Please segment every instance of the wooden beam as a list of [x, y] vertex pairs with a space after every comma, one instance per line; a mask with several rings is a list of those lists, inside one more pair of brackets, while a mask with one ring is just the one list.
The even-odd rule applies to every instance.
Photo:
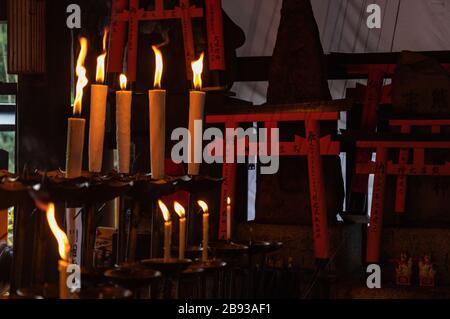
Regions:
[[[325, 56], [327, 65], [328, 79], [362, 79], [367, 78], [368, 68], [369, 65], [386, 65], [386, 69], [387, 76], [391, 75], [394, 71], [402, 52], [396, 52], [394, 53], [371, 53], [363, 54], [331, 53]], [[236, 81], [240, 82], [261, 81], [267, 81], [271, 63], [271, 56], [257, 56], [255, 57], [239, 57], [237, 60], [237, 77]], [[440, 63], [448, 70], [450, 70], [450, 51], [423, 51], [418, 53], [437, 60]]]

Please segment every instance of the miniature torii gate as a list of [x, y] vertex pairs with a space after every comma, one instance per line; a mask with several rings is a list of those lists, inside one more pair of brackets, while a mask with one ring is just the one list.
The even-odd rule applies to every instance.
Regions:
[[[416, 176], [450, 176], [450, 163], [448, 162], [443, 165], [424, 164], [424, 153], [425, 149], [450, 149], [450, 141], [405, 141], [407, 140], [391, 141], [376, 140], [374, 141], [357, 141], [357, 149], [376, 150], [376, 162], [362, 163], [358, 163], [356, 169], [357, 174], [362, 174], [366, 175], [371, 174], [375, 175], [373, 190], [372, 209], [371, 208], [370, 224], [368, 229], [367, 250], [366, 262], [371, 263], [378, 263], [380, 260], [380, 248], [382, 232], [384, 204], [385, 187], [387, 175], [395, 175], [405, 178], [409, 175]], [[412, 150], [414, 155], [412, 164], [408, 164], [401, 156], [398, 164], [392, 161], [387, 161], [388, 151], [393, 149], [398, 149], [403, 151]], [[397, 193], [397, 197], [404, 193], [404, 186], [403, 191]]]
[[[279, 142], [279, 156], [307, 156], [313, 232], [315, 258], [326, 259], [330, 258], [329, 245], [329, 237], [326, 201], [322, 164], [322, 155], [340, 155], [340, 142], [332, 141], [330, 135], [320, 137], [320, 121], [338, 121], [340, 117], [340, 111], [346, 107], [348, 103], [343, 101], [317, 103], [315, 112], [314, 107], [307, 111], [301, 111], [306, 104], [302, 105], [282, 106], [278, 108], [269, 106], [255, 108], [255, 113], [248, 113], [225, 115], [211, 115], [206, 117], [206, 123], [223, 123], [226, 129], [236, 129], [243, 123], [264, 122], [264, 128], [277, 128], [279, 122], [304, 121], [306, 137], [295, 136], [294, 142]], [[234, 198], [236, 177], [236, 163], [227, 163], [224, 159], [223, 170], [224, 182], [222, 186], [219, 225], [219, 239], [225, 239], [227, 226], [227, 197]], [[248, 155], [248, 150], [237, 150], [236, 155]], [[331, 104], [332, 111], [327, 111], [327, 104]], [[229, 146], [225, 144], [225, 151]], [[272, 148], [267, 146], [268, 151]], [[319, 106], [324, 106], [322, 110]], [[341, 108], [338, 112], [337, 108]]]
[[[381, 104], [392, 104], [391, 95], [392, 85], [384, 85], [384, 80], [393, 76], [398, 64], [350, 64], [345, 67], [349, 78], [356, 78], [367, 77], [367, 86], [357, 84], [356, 89], [348, 89], [355, 92], [360, 98], [363, 104], [363, 112], [361, 122], [361, 130], [366, 133], [371, 133], [375, 132], [377, 121], [377, 113], [378, 109]], [[355, 174], [352, 179], [351, 186], [351, 192], [363, 193], [367, 194], [368, 186], [368, 175], [360, 174]], [[356, 162], [361, 164], [370, 162], [372, 154], [369, 150], [359, 149], [356, 154]], [[440, 65], [446, 70], [450, 72], [450, 64], [445, 63]], [[398, 201], [399, 208], [400, 210], [402, 205]]]
[[110, 50], [108, 68], [108, 72], [114, 72], [119, 73], [123, 71], [122, 65], [125, 42], [126, 22], [128, 25], [127, 76], [130, 82], [136, 81], [136, 67], [138, 47], [139, 21], [150, 21], [176, 19], [181, 20], [181, 24], [184, 43], [184, 50], [186, 61], [186, 71], [189, 79], [192, 79], [191, 62], [195, 60], [194, 41], [192, 29], [192, 19], [205, 16], [208, 33], [208, 48], [209, 70], [225, 70], [221, 0], [205, 0], [205, 4], [206, 14], [204, 15], [202, 8], [198, 8], [190, 5], [189, 0], [180, 0], [180, 5], [171, 10], [164, 9], [164, 0], [155, 0], [155, 11], [146, 11], [139, 7], [139, 0], [113, 0], [111, 21]]
[[[392, 120], [388, 123], [392, 127], [400, 127], [400, 132], [403, 134], [410, 134], [413, 127], [426, 127], [430, 128], [430, 133], [435, 134], [440, 134], [443, 127], [450, 127], [450, 119], [429, 120], [425, 119], [416, 119], [412, 120]], [[405, 211], [407, 176], [403, 174], [397, 177], [396, 191], [395, 204], [395, 213], [404, 213]], [[410, 150], [406, 148], [400, 150], [399, 155], [399, 164], [404, 164], [408, 163], [409, 159], [409, 154]], [[423, 157], [423, 150], [417, 149], [414, 154], [417, 156]]]

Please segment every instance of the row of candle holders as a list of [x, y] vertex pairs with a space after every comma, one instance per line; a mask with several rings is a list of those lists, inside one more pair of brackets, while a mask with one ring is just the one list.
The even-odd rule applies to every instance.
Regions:
[[[252, 241], [244, 243], [220, 242], [210, 243], [209, 248], [214, 258], [210, 260], [201, 260], [201, 248], [193, 246], [187, 248], [186, 252], [187, 260], [154, 258], [137, 261], [120, 260], [118, 265], [111, 269], [97, 269], [86, 263], [82, 263], [82, 289], [73, 297], [80, 298], [226, 298], [236, 297], [236, 291], [245, 291], [246, 296], [261, 295], [261, 292], [253, 292], [256, 286], [252, 275], [259, 272], [252, 272], [252, 261], [259, 256], [264, 255], [281, 247], [281, 243]], [[136, 201], [149, 203], [160, 197], [180, 191], [195, 193], [210, 190], [221, 185], [222, 178], [195, 176], [168, 177], [156, 181], [146, 174], [127, 175], [112, 173], [103, 175], [85, 173], [81, 178], [67, 179], [62, 171], [44, 173], [35, 171], [31, 173], [24, 172], [20, 175], [13, 175], [5, 172], [0, 174], [0, 209], [14, 206], [27, 196], [37, 201], [48, 202], [65, 202], [73, 207], [86, 207], [109, 201], [120, 196], [130, 196]], [[20, 298], [53, 297], [56, 289], [49, 285], [38, 288], [21, 288], [13, 295]], [[248, 258], [246, 262], [241, 262], [244, 257]], [[92, 239], [86, 241], [92, 243]]]
[[[175, 259], [165, 260], [161, 258], [144, 259], [137, 263], [117, 265], [109, 269], [94, 269], [88, 272], [82, 270], [81, 277], [81, 289], [71, 294], [71, 298], [78, 299], [202, 299], [210, 298], [215, 299], [221, 298], [226, 299], [261, 297], [267, 296], [277, 286], [273, 284], [264, 285], [264, 276], [260, 276], [266, 267], [264, 261], [267, 254], [274, 252], [282, 247], [282, 243], [278, 242], [252, 241], [244, 243], [222, 242], [211, 243], [210, 249], [214, 258], [206, 261], [200, 261], [201, 247], [188, 247], [186, 251], [188, 258], [183, 260]], [[58, 288], [54, 285], [46, 284], [40, 287], [18, 289], [16, 294], [12, 294], [11, 298], [24, 298], [53, 299], [58, 297]], [[257, 259], [263, 260], [261, 264], [253, 262]], [[268, 273], [273, 272], [272, 268]]]

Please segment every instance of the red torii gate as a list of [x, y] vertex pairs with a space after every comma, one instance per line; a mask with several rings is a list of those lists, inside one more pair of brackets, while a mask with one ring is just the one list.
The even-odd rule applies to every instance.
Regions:
[[194, 41], [192, 29], [192, 19], [206, 16], [206, 21], [208, 33], [208, 48], [209, 70], [225, 70], [224, 50], [221, 0], [205, 0], [205, 4], [206, 14], [204, 15], [203, 8], [199, 8], [190, 5], [189, 0], [180, 0], [180, 5], [171, 10], [164, 9], [164, 0], [155, 0], [155, 11], [146, 11], [139, 7], [139, 0], [113, 0], [112, 9], [108, 72], [114, 72], [119, 73], [123, 71], [122, 63], [125, 44], [126, 22], [128, 26], [127, 76], [130, 82], [136, 81], [136, 66], [138, 47], [139, 21], [150, 21], [174, 19], [179, 19], [181, 22], [184, 44], [184, 50], [186, 62], [186, 71], [189, 79], [192, 79], [191, 62], [195, 60]]
[[[279, 156], [307, 156], [313, 232], [315, 258], [326, 259], [330, 258], [329, 247], [329, 235], [322, 163], [322, 155], [340, 155], [340, 142], [332, 141], [330, 135], [320, 137], [320, 121], [338, 121], [340, 117], [339, 111], [302, 111], [300, 106], [294, 111], [284, 111], [282, 106], [275, 112], [268, 106], [255, 108], [255, 113], [223, 115], [211, 115], [206, 117], [206, 122], [210, 124], [215, 123], [225, 124], [225, 129], [236, 129], [243, 123], [263, 122], [266, 129], [277, 128], [279, 122], [301, 121], [305, 123], [305, 137], [296, 136], [293, 142], [279, 142]], [[236, 177], [236, 163], [227, 163], [224, 159], [223, 171], [224, 182], [222, 186], [219, 225], [219, 239], [225, 239], [227, 226], [227, 197], [234, 198]], [[244, 150], [237, 150], [236, 155], [248, 155], [248, 149]], [[333, 102], [322, 102], [323, 106]], [[225, 150], [230, 146], [224, 145]], [[267, 149], [272, 151], [269, 144]], [[343, 101], [334, 102], [338, 104]], [[266, 112], [261, 109], [266, 108]]]
[[[395, 175], [406, 178], [407, 175], [420, 176], [450, 176], [450, 162], [443, 165], [424, 164], [424, 151], [427, 149], [450, 149], [450, 141], [383, 141], [379, 141], [357, 141], [357, 148], [368, 150], [376, 150], [376, 162], [362, 163], [358, 163], [356, 169], [356, 173], [366, 175], [371, 174], [375, 175], [373, 190], [372, 209], [371, 208], [370, 224], [368, 230], [366, 262], [371, 263], [378, 263], [380, 260], [380, 248], [382, 232], [383, 220], [384, 201], [386, 178], [387, 175]], [[401, 157], [398, 164], [391, 161], [387, 161], [388, 151], [393, 149], [406, 150], [413, 150], [414, 155], [412, 164], [405, 163]], [[402, 196], [403, 192], [397, 193], [397, 197]]]

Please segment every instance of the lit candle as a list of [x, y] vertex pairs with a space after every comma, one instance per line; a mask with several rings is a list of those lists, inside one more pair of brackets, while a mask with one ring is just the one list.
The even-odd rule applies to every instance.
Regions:
[[174, 209], [177, 214], [179, 217], [179, 258], [180, 260], [185, 258], [185, 247], [186, 225], [185, 210], [183, 206], [177, 202], [175, 200], [174, 205]]
[[163, 69], [163, 61], [161, 51], [155, 46], [151, 46], [155, 54], [155, 65], [154, 88], [153, 90], [149, 90], [149, 107], [150, 129], [150, 140], [151, 162], [151, 174], [154, 179], [159, 179], [164, 177], [165, 169], [164, 163], [165, 159], [165, 111], [166, 91], [161, 89], [161, 81]]
[[125, 174], [129, 173], [131, 141], [131, 115], [132, 93], [131, 91], [126, 90], [127, 86], [127, 78], [123, 73], [120, 77], [120, 84], [121, 90], [116, 92], [116, 134], [118, 154], [118, 171]]
[[205, 100], [206, 95], [205, 92], [201, 91], [202, 85], [202, 79], [201, 77], [203, 69], [203, 62], [204, 54], [202, 53], [198, 61], [192, 62], [192, 68], [194, 76], [193, 80], [194, 90], [190, 91], [189, 106], [189, 125], [190, 141], [188, 149], [189, 156], [188, 173], [190, 175], [199, 175], [199, 170], [202, 159], [202, 126], [198, 127], [198, 122], [203, 120]]
[[160, 200], [158, 200], [158, 204], [161, 211], [163, 215], [164, 221], [165, 219], [164, 228], [164, 261], [166, 262], [170, 260], [171, 256], [171, 250], [170, 252], [171, 247], [172, 227], [172, 223], [170, 219], [170, 216], [169, 211], [166, 205]]
[[86, 38], [83, 37], [79, 39], [81, 49], [77, 60], [76, 71], [77, 78], [76, 93], [73, 110], [74, 117], [68, 118], [68, 123], [66, 161], [66, 178], [73, 178], [81, 176], [82, 170], [83, 151], [84, 145], [85, 123], [85, 119], [81, 118], [80, 119], [82, 108], [83, 88], [89, 83], [86, 76], [86, 70], [84, 67], [84, 62], [87, 52], [88, 43]]
[[226, 239], [229, 240], [231, 239], [231, 198], [229, 197], [227, 197], [227, 205], [226, 209], [227, 219], [227, 228]]
[[102, 167], [103, 150], [105, 126], [106, 108], [108, 86], [104, 85], [105, 73], [106, 47], [107, 33], [109, 33], [105, 29], [103, 39], [103, 53], [97, 58], [96, 79], [96, 84], [91, 85], [90, 123], [89, 138], [89, 171], [97, 173], [101, 171]]
[[209, 231], [209, 218], [208, 205], [203, 201], [199, 200], [197, 203], [201, 208], [203, 212], [203, 237], [202, 244], [203, 248], [202, 253], [202, 261], [207, 261], [208, 259], [208, 251]]
[[48, 224], [52, 232], [58, 243], [58, 248], [60, 259], [58, 263], [59, 279], [59, 293], [60, 299], [70, 299], [74, 297], [68, 288], [67, 281], [68, 276], [67, 269], [69, 264], [68, 261], [68, 256], [70, 249], [69, 241], [65, 233], [61, 229], [58, 225], [55, 216], [55, 208], [53, 203], [50, 203], [47, 208], [46, 213]]

